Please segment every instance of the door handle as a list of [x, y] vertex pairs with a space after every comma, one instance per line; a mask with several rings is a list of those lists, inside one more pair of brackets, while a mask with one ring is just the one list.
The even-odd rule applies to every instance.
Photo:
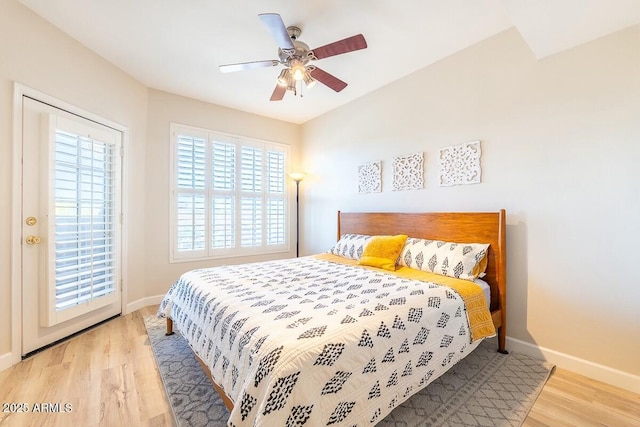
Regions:
[[41, 242], [41, 238], [37, 236], [30, 235], [26, 237], [26, 243], [29, 245], [39, 244]]

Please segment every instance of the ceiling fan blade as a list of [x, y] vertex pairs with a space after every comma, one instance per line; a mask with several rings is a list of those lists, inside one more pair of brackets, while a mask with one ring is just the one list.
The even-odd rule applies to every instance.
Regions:
[[275, 60], [265, 60], [263, 61], [257, 61], [242, 63], [223, 65], [219, 66], [220, 71], [224, 73], [240, 71], [268, 67], [279, 65], [279, 61]]
[[319, 68], [315, 67], [310, 73], [313, 78], [319, 82], [323, 84], [337, 92], [339, 92], [344, 89], [347, 85], [347, 83], [330, 74]]
[[272, 36], [276, 41], [279, 47], [283, 50], [288, 49], [288, 50], [295, 49], [286, 27], [280, 15], [275, 13], [267, 13], [258, 15], [261, 21], [266, 25]]
[[366, 40], [362, 34], [359, 34], [313, 49], [312, 51], [316, 59], [321, 59], [362, 49], [367, 48]]
[[270, 101], [278, 101], [282, 100], [286, 92], [286, 86], [277, 85], [276, 86], [271, 96]]

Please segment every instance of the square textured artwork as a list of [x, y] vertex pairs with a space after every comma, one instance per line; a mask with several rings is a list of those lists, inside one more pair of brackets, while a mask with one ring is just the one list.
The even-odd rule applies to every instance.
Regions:
[[439, 182], [440, 186], [450, 186], [481, 183], [481, 167], [480, 163], [481, 153], [480, 141], [473, 141], [444, 148], [440, 150], [439, 157], [440, 170], [439, 171]]
[[379, 161], [363, 164], [358, 166], [358, 193], [374, 193], [381, 192], [381, 162]]
[[416, 153], [414, 154], [395, 157], [393, 163], [393, 191], [401, 190], [422, 189], [424, 186], [424, 182], [423, 173], [424, 157], [423, 153]]

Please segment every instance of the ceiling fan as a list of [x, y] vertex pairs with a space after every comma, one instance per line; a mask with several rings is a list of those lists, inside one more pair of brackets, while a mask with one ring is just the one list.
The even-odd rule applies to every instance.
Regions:
[[278, 60], [266, 60], [224, 65], [218, 66], [221, 72], [232, 72], [274, 66], [281, 64], [285, 66], [277, 78], [277, 84], [271, 96], [270, 101], [278, 101], [282, 100], [287, 90], [297, 94], [297, 82], [304, 82], [307, 87], [311, 87], [318, 81], [337, 92], [341, 91], [347, 86], [345, 82], [317, 67], [308, 62], [367, 48], [366, 40], [362, 34], [355, 35], [311, 50], [308, 45], [298, 40], [302, 30], [295, 26], [286, 27], [280, 15], [275, 13], [258, 14], [260, 18], [278, 44]]

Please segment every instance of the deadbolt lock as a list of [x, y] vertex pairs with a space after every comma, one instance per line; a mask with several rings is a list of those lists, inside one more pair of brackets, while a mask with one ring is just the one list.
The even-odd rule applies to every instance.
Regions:
[[26, 237], [26, 243], [29, 245], [39, 244], [41, 242], [41, 238], [37, 236], [30, 235]]
[[34, 217], [32, 216], [28, 216], [25, 221], [28, 226], [32, 226], [36, 224], [37, 223], [37, 219]]

